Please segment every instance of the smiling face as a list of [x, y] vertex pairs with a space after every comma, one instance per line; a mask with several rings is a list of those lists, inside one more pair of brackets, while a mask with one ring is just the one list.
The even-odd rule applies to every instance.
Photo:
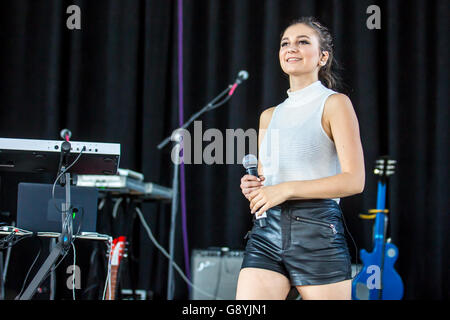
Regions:
[[315, 30], [304, 24], [296, 24], [287, 28], [284, 33], [281, 40], [279, 54], [280, 65], [283, 71], [290, 76], [313, 75], [317, 78], [318, 70], [325, 64], [328, 57], [328, 52], [320, 50], [319, 38]]

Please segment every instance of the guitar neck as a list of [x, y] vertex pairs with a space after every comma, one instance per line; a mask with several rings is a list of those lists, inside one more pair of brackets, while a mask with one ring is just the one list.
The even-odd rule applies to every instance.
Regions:
[[[384, 243], [385, 235], [385, 214], [382, 212], [377, 212], [375, 220], [375, 227], [374, 229], [375, 233], [374, 235], [375, 243]], [[378, 183], [377, 201], [376, 210], [384, 210], [386, 207], [386, 183], [380, 180]]]
[[106, 298], [108, 300], [115, 300], [115, 295], [117, 282], [118, 266], [111, 266], [111, 273], [110, 278], [111, 276], [110, 284], [109, 281], [107, 285]]

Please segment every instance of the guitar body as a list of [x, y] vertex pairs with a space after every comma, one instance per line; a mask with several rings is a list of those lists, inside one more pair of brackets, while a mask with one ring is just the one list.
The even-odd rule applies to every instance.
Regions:
[[394, 265], [398, 257], [398, 249], [394, 244], [389, 241], [385, 241], [385, 235], [388, 221], [387, 217], [384, 213], [389, 212], [386, 209], [386, 186], [387, 176], [393, 173], [395, 161], [389, 160], [385, 156], [381, 160], [377, 160], [377, 165], [375, 173], [381, 176], [378, 186], [377, 197], [377, 207], [374, 228], [373, 251], [370, 253], [363, 249], [360, 252], [361, 260], [363, 264], [362, 270], [356, 275], [352, 282], [352, 300], [400, 300], [403, 296], [404, 286], [401, 278], [394, 268]]
[[370, 266], [379, 266], [379, 257], [381, 254], [381, 248], [374, 248], [373, 252], [370, 253], [363, 249], [360, 252], [361, 260], [363, 264], [362, 270], [357, 274], [352, 282], [352, 300], [377, 300], [380, 295], [381, 283], [381, 275], [380, 268], [374, 268]]
[[398, 248], [394, 244], [390, 243], [386, 243], [384, 253], [384, 264], [382, 278], [383, 289], [382, 292], [382, 300], [398, 300], [402, 299], [404, 289], [403, 282], [400, 276], [394, 268], [394, 265], [398, 257]]
[[[363, 266], [361, 272], [357, 274], [352, 283], [352, 300], [398, 300], [402, 299], [404, 289], [402, 280], [400, 276], [394, 268], [394, 265], [398, 257], [398, 249], [393, 243], [386, 243], [384, 249], [377, 245], [371, 253], [363, 249], [360, 251], [361, 259]], [[383, 255], [383, 263], [382, 268], [380, 262]]]

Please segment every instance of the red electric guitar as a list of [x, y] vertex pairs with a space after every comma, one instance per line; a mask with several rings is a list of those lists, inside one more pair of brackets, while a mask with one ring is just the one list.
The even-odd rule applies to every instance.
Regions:
[[111, 276], [111, 281], [107, 283], [106, 300], [116, 300], [117, 284], [118, 272], [121, 261], [125, 254], [126, 236], [121, 236], [114, 239], [112, 245], [110, 254], [111, 264], [111, 271], [110, 278]]

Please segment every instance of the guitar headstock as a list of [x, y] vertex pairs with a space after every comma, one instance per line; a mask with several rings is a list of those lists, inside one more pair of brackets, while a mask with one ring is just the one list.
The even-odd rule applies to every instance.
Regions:
[[114, 239], [112, 244], [111, 251], [111, 265], [114, 266], [118, 266], [120, 263], [125, 253], [125, 251], [126, 237], [122, 236], [119, 237]]
[[389, 158], [389, 156], [382, 156], [376, 160], [374, 171], [374, 174], [380, 176], [380, 178], [387, 178], [395, 173], [397, 161]]

